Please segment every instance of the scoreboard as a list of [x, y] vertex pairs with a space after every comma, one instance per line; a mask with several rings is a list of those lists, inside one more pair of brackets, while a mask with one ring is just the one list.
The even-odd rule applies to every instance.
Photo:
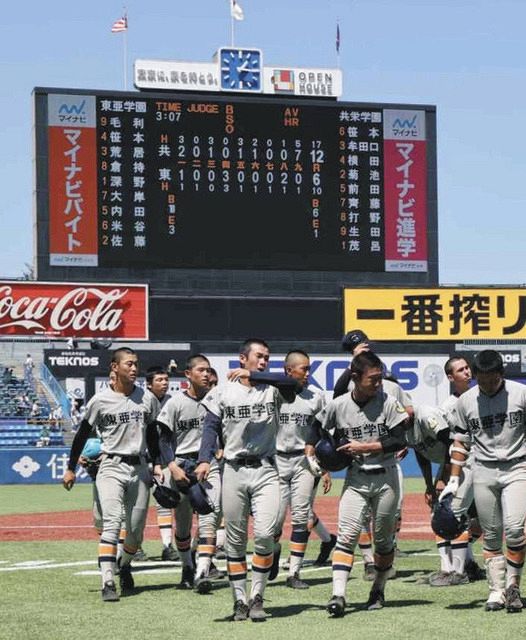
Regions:
[[88, 276], [92, 268], [173, 268], [337, 271], [344, 272], [391, 272], [428, 274], [430, 258], [436, 251], [436, 198], [436, 116], [434, 107], [419, 105], [389, 105], [277, 98], [36, 89], [37, 224], [46, 228], [45, 245], [38, 247], [49, 267], [81, 267]]

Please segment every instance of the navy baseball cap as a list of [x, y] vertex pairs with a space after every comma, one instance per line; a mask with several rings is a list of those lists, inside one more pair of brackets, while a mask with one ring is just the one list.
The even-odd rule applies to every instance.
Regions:
[[342, 340], [342, 346], [343, 350], [352, 353], [356, 346], [362, 343], [369, 343], [369, 340], [366, 334], [362, 331], [358, 329], [354, 329], [347, 333]]

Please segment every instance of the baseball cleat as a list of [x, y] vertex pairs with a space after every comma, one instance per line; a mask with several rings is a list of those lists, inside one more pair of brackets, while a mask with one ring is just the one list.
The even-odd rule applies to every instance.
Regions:
[[279, 563], [281, 552], [281, 543], [276, 543], [274, 548], [274, 552], [273, 561], [269, 574], [268, 579], [269, 581], [273, 581], [277, 576], [279, 572]]
[[135, 587], [130, 564], [125, 564], [120, 566], [119, 581], [122, 594], [130, 593]]
[[149, 559], [147, 555], [142, 548], [139, 548], [136, 552], [133, 557], [133, 561], [146, 561]]
[[505, 606], [508, 613], [512, 613], [521, 612], [523, 606], [518, 585], [512, 585], [506, 589], [505, 596]]
[[376, 572], [374, 566], [374, 562], [369, 562], [364, 564], [364, 570], [363, 579], [366, 581], [374, 581], [376, 577]]
[[103, 602], [112, 602], [119, 601], [119, 596], [117, 593], [115, 582], [111, 581], [107, 581], [109, 582], [105, 582], [101, 592]]
[[346, 604], [345, 599], [341, 596], [332, 596], [327, 605], [326, 608], [329, 614], [334, 618], [343, 617], [345, 613], [345, 608]]
[[366, 606], [367, 610], [371, 611], [376, 610], [382, 609], [385, 603], [385, 599], [384, 594], [382, 590], [373, 588], [370, 593]]
[[485, 605], [485, 611], [490, 612], [503, 610], [505, 606], [503, 603], [494, 601], [487, 601]]
[[461, 574], [456, 572], [452, 572], [450, 575], [450, 584], [453, 586], [460, 585], [469, 584], [469, 579], [466, 573]]
[[292, 574], [294, 575], [289, 575], [286, 580], [286, 586], [290, 588], [295, 589], [304, 590], [309, 588], [309, 585], [307, 583], [300, 579], [298, 573]]
[[249, 612], [249, 608], [247, 604], [241, 600], [237, 600], [234, 605], [232, 620], [235, 621], [242, 621], [247, 620]]
[[218, 569], [216, 565], [212, 562], [211, 562], [208, 574], [208, 578], [211, 580], [220, 580], [225, 578], [226, 576], [225, 572], [222, 571]]
[[162, 551], [162, 555], [161, 557], [162, 561], [176, 561], [180, 558], [179, 557], [177, 550], [174, 548], [172, 544], [168, 544], [170, 545], [164, 547]]
[[249, 617], [252, 621], [256, 622], [265, 621], [267, 616], [263, 608], [263, 600], [261, 594], [256, 594], [254, 598], [249, 601]]
[[193, 567], [185, 565], [182, 569], [182, 574], [181, 581], [178, 588], [192, 589], [194, 585], [194, 571]]
[[212, 589], [212, 585], [211, 581], [208, 576], [201, 575], [194, 580], [194, 588], [196, 592], [203, 595], [209, 593]]
[[329, 560], [330, 555], [332, 550], [336, 544], [337, 538], [334, 534], [330, 534], [330, 540], [326, 542], [321, 542], [320, 547], [319, 555], [314, 562], [314, 565], [321, 566], [325, 565]]
[[451, 586], [451, 573], [442, 571], [437, 571], [430, 575], [428, 582], [430, 586], [435, 587], [442, 587]]
[[486, 574], [484, 570], [473, 560], [468, 560], [465, 565], [465, 572], [468, 577], [470, 582], [474, 582], [477, 581], [486, 579]]

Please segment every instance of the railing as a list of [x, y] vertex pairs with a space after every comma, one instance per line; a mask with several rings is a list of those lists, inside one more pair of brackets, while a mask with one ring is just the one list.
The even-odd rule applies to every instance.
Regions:
[[61, 406], [64, 419], [71, 419], [70, 411], [71, 409], [69, 397], [48, 368], [43, 362], [40, 366], [40, 378], [42, 383], [43, 383]]

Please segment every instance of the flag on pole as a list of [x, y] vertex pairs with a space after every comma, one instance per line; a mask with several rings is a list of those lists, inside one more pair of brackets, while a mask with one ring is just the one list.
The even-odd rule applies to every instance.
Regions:
[[237, 0], [230, 0], [231, 10], [231, 17], [236, 20], [240, 21], [244, 20], [244, 13], [242, 7], [235, 1]]
[[336, 51], [339, 55], [340, 49], [340, 30], [339, 23], [337, 23], [336, 36]]
[[120, 18], [113, 23], [111, 30], [112, 33], [117, 33], [125, 31], [127, 31], [128, 26], [126, 13], [122, 18]]

